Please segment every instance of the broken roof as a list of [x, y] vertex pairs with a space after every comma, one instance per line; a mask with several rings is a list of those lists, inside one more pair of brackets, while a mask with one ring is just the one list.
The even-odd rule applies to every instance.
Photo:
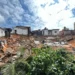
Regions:
[[38, 30], [34, 30], [31, 32], [37, 32], [42, 30], [39, 29]]
[[58, 29], [51, 29], [54, 30], [60, 30]]
[[49, 29], [45, 27], [43, 30], [47, 30]]
[[31, 28], [27, 26], [16, 26], [16, 28], [26, 29], [27, 28]]
[[0, 29], [5, 30], [4, 28], [0, 27]]
[[47, 30], [51, 32], [53, 30]]

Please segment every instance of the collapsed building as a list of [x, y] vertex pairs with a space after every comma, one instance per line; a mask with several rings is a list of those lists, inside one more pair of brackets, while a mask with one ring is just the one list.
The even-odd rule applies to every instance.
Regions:
[[64, 37], [65, 36], [71, 35], [69, 36], [74, 35], [75, 35], [75, 30], [70, 30], [66, 28], [65, 28], [59, 32], [59, 35]]
[[32, 34], [38, 36], [57, 36], [59, 33], [59, 29], [54, 29], [50, 30], [45, 27], [44, 29], [40, 30], [41, 29], [32, 31]]
[[39, 30], [36, 30], [32, 31], [32, 35], [35, 36], [42, 36], [42, 32], [39, 28]]
[[59, 34], [62, 38], [62, 35], [64, 37], [65, 36], [69, 36], [67, 35], [71, 36], [75, 35], [75, 21], [74, 24], [74, 29], [72, 30], [67, 29], [69, 28], [64, 27], [59, 33]]
[[[17, 53], [17, 51], [19, 47], [24, 47], [26, 50], [27, 51], [31, 53], [31, 49], [39, 46], [39, 49], [42, 45], [40, 44], [42, 43], [41, 40], [43, 41], [43, 44], [51, 46], [54, 48], [62, 47], [66, 46], [70, 47], [72, 45], [68, 44], [69, 43], [65, 41], [61, 41], [59, 40], [60, 38], [58, 36], [60, 31], [58, 30], [60, 29], [54, 29], [50, 30], [46, 28], [45, 28], [41, 30], [37, 30], [31, 31], [31, 28], [30, 27], [22, 26], [16, 26], [12, 31], [13, 34], [17, 34], [16, 35], [12, 35], [11, 37], [11, 30], [10, 28], [0, 28], [0, 34], [1, 32], [0, 36], [2, 37], [3, 36], [9, 37], [11, 38], [5, 38], [3, 42], [3, 39], [1, 42], [0, 40], [1, 44], [0, 49], [2, 46], [3, 50], [4, 53], [0, 53], [1, 60], [0, 58], [0, 60], [2, 63], [5, 62], [9, 61], [9, 60], [12, 61], [9, 59], [8, 58], [13, 58], [13, 57], [17, 56], [18, 51]], [[62, 34], [60, 35], [72, 35], [73, 34], [74, 35], [75, 34], [75, 30], [65, 30], [61, 31]], [[6, 55], [8, 55], [8, 54], [12, 54], [11, 55], [10, 57], [7, 56], [7, 60], [7, 61], [6, 60]], [[39, 36], [36, 40], [34, 36], [35, 35], [35, 36]], [[29, 36], [30, 35], [34, 35], [32, 36], [28, 37], [30, 38], [26, 37], [25, 36]], [[26, 51], [24, 56], [26, 57], [27, 53]], [[20, 36], [21, 35], [25, 35], [24, 37]], [[72, 38], [68, 37], [69, 38], [71, 39]], [[43, 36], [48, 36], [46, 37]]]

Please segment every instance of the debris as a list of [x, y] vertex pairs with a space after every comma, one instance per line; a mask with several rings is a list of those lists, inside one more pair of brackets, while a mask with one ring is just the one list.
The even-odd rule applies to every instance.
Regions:
[[2, 62], [0, 62], [0, 63], [0, 67], [4, 65], [6, 64]]
[[44, 45], [42, 44], [49, 46], [50, 46], [56, 49], [57, 48], [65, 48], [69, 50], [70, 51], [74, 51], [75, 45], [75, 41], [73, 40], [67, 41], [66, 43], [65, 39], [66, 41], [65, 37], [64, 40], [61, 40], [56, 37], [44, 37], [46, 38], [42, 37], [36, 37], [38, 38], [34, 37], [30, 36], [30, 37], [15, 35], [13, 35], [9, 38], [1, 38], [0, 41], [1, 39], [0, 43], [1, 42], [0, 50], [4, 50], [2, 51], [4, 52], [0, 51], [0, 62], [3, 63], [10, 63], [14, 61], [19, 58], [20, 58], [21, 54], [21, 52], [19, 50], [20, 47], [24, 47], [25, 51], [24, 49], [23, 56], [23, 58], [27, 58], [30, 54], [31, 56], [32, 50], [32, 48], [37, 48], [35, 47], [40, 48]]

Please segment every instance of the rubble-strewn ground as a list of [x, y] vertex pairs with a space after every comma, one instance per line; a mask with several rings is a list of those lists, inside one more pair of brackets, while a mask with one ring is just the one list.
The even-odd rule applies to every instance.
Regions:
[[20, 50], [20, 49], [24, 49], [25, 50], [24, 54], [25, 52], [24, 57], [26, 57], [26, 56], [31, 54], [31, 49], [33, 48], [37, 48], [35, 47], [40, 48], [41, 46], [40, 42], [37, 41], [33, 38], [35, 37], [29, 36], [31, 37], [25, 36], [20, 35], [22, 36], [19, 35], [13, 35], [9, 38], [0, 38], [0, 40], [6, 40], [7, 44], [7, 47], [6, 45], [4, 53], [2, 52], [0, 52], [0, 62], [5, 63], [15, 60], [17, 57], [18, 59], [19, 51], [20, 53], [21, 55], [22, 50], [21, 53]]
[[[66, 50], [68, 50], [70, 52], [74, 52], [75, 50], [75, 36], [68, 36], [64, 37], [58, 38], [55, 37], [54, 41], [53, 39], [49, 40], [51, 39], [46, 39], [48, 45], [52, 47], [52, 48], [56, 50], [57, 49], [62, 48], [66, 48]], [[49, 36], [49, 38], [50, 38], [50, 37]]]
[[5, 37], [0, 38], [0, 40], [6, 40], [7, 44], [5, 47], [4, 51], [3, 53], [0, 49], [0, 66], [6, 64], [4, 63], [9, 63], [17, 59], [21, 56], [23, 55], [24, 58], [27, 58], [30, 54], [31, 56], [31, 52], [32, 48], [40, 48], [45, 44], [49, 44], [49, 47], [50, 45], [53, 49], [57, 50], [56, 49], [62, 48], [66, 48], [69, 52], [74, 52], [75, 50], [75, 42], [74, 38], [75, 38], [74, 36], [72, 40], [71, 37], [69, 41], [66, 41], [65, 37], [64, 39], [67, 43], [66, 44], [63, 40], [60, 44], [60, 40], [59, 37], [38, 37], [40, 36], [36, 37], [30, 36], [16, 35], [11, 35], [11, 37], [9, 38], [3, 38]]

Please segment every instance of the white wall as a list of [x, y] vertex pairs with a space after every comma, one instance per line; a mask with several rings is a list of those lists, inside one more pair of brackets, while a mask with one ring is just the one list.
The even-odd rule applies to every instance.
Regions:
[[74, 31], [75, 29], [75, 21], [74, 23]]
[[51, 35], [52, 35], [52, 31], [49, 31], [48, 34]]
[[28, 29], [24, 29], [18, 28], [14, 28], [14, 34], [16, 29], [16, 33], [20, 35], [28, 35]]
[[43, 30], [43, 35], [46, 36], [48, 35], [48, 30]]
[[71, 33], [71, 31], [70, 30], [66, 30], [65, 32], [64, 30], [64, 35], [70, 35]]
[[0, 37], [6, 36], [5, 35], [5, 31], [1, 29], [0, 30]]
[[54, 36], [59, 34], [59, 30], [52, 30], [52, 35], [54, 35]]

